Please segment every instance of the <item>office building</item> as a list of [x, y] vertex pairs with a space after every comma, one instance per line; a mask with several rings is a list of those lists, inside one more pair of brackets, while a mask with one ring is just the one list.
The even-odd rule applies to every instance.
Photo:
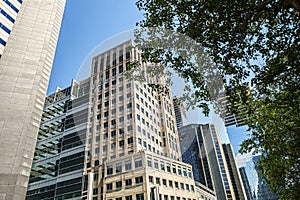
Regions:
[[198, 182], [195, 182], [196, 186], [196, 188], [197, 200], [217, 200], [216, 193], [212, 190]]
[[90, 81], [88, 79], [79, 83], [73, 80], [71, 86], [62, 90], [58, 88], [54, 94], [49, 95], [46, 99], [42, 117], [32, 166], [26, 199], [30, 200], [49, 199], [66, 199], [75, 198], [80, 199], [82, 192], [82, 186], [83, 182], [82, 177], [84, 167], [85, 141], [87, 129], [87, 115], [89, 107], [89, 87]]
[[35, 146], [37, 138], [42, 111], [51, 70], [65, 5], [65, 0], [37, 0], [33, 1], [11, 0], [5, 0], [0, 2], [0, 21], [1, 25], [0, 34], [0, 108], [1, 112], [0, 121], [0, 136], [1, 140], [0, 145], [0, 199], [10, 200], [11, 199], [17, 200], [25, 198]]
[[186, 116], [186, 111], [183, 104], [182, 103], [180, 99], [181, 98], [179, 98], [175, 96], [174, 98], [173, 96], [173, 103], [175, 115], [176, 123], [177, 128], [179, 128], [186, 124], [187, 119]]
[[195, 180], [199, 182], [210, 189], [215, 191], [217, 199], [235, 199], [233, 188], [230, 178], [224, 154], [218, 133], [214, 125], [212, 124], [207, 124], [203, 125], [199, 124], [190, 124], [180, 128], [180, 143], [183, 161], [192, 165]]
[[222, 144], [223, 149], [229, 173], [229, 175], [233, 188], [236, 200], [247, 200], [241, 178], [236, 161], [235, 162], [234, 154], [232, 150], [232, 148], [230, 144]]
[[208, 156], [210, 148], [208, 150], [204, 142], [203, 136], [201, 133], [201, 126], [197, 124], [192, 124], [181, 127], [179, 132], [180, 134], [180, 142], [182, 157], [183, 162], [188, 163], [193, 166], [193, 172], [195, 181], [196, 181], [209, 188], [209, 189], [215, 191], [214, 186], [212, 174]]
[[9, 1], [1, 1], [0, 4], [0, 13], [1, 11], [0, 18], [0, 28], [1, 26], [0, 33], [0, 59], [2, 55], [7, 42], [12, 30], [14, 25], [20, 9], [23, 3], [23, 0], [11, 0]]
[[[35, 155], [38, 156], [33, 164], [29, 189], [27, 195], [27, 199], [47, 199], [50, 194], [57, 199], [81, 199], [118, 200], [122, 199], [131, 200], [141, 200], [146, 199], [153, 200], [164, 199], [185, 200], [196, 200], [195, 184], [191, 166], [182, 162], [177, 129], [171, 96], [158, 94], [145, 83], [126, 78], [127, 63], [140, 58], [140, 51], [136, 48], [130, 48], [134, 45], [130, 40], [104, 52], [92, 59], [92, 74], [85, 82], [73, 83], [70, 90], [72, 95], [65, 102], [65, 110], [60, 113], [60, 117], [50, 118], [42, 122], [40, 129], [40, 135], [49, 128], [49, 124], [63, 123], [63, 130], [55, 135], [51, 135], [38, 141]], [[44, 115], [48, 116], [48, 109], [64, 103], [60, 101], [45, 107]], [[50, 149], [61, 149], [54, 154], [49, 153]], [[51, 193], [46, 193], [45, 190], [51, 190]], [[77, 90], [79, 94], [71, 92]], [[45, 154], [49, 157], [40, 157]]]
[[245, 195], [246, 193], [247, 200], [254, 200], [254, 198], [252, 192], [251, 187], [249, 183], [248, 177], [247, 176], [245, 167], [240, 167], [239, 170], [243, 184], [245, 191]]
[[270, 188], [266, 182], [263, 178], [259, 171], [259, 169], [257, 168], [259, 160], [261, 157], [261, 155], [255, 155], [257, 156], [253, 156], [252, 160], [255, 166], [256, 171], [257, 169], [258, 179], [258, 186], [257, 195], [256, 193], [257, 200], [278, 200], [280, 197], [280, 195], [273, 193]]
[[234, 125], [237, 127], [244, 126], [245, 124], [243, 120], [239, 117], [238, 117], [234, 114], [230, 113], [229, 108], [229, 102], [226, 95], [225, 96], [225, 92], [221, 92], [219, 96], [218, 101], [220, 104], [220, 114], [222, 118], [224, 121], [226, 127]]

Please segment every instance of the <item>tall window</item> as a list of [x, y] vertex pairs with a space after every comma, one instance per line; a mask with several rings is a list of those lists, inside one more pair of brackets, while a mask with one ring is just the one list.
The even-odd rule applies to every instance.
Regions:
[[131, 170], [132, 166], [132, 164], [130, 160], [129, 161], [125, 161], [125, 169], [126, 171]]
[[143, 193], [141, 194], [137, 194], [136, 196], [136, 200], [144, 200], [144, 194]]
[[141, 158], [137, 158], [136, 160], [135, 158], [135, 168], [138, 168], [142, 167], [142, 159]]

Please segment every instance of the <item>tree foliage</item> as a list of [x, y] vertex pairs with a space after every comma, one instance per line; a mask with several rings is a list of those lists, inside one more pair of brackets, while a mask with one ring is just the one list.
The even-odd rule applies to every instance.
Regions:
[[[300, 144], [299, 140], [300, 124], [299, 108], [300, 100], [299, 84], [300, 80], [300, 0], [250, 0], [246, 1], [194, 0], [139, 0], [135, 3], [139, 9], [144, 12], [144, 18], [138, 25], [142, 27], [159, 27], [183, 34], [192, 39], [206, 50], [209, 54], [223, 78], [225, 90], [231, 104], [231, 112], [247, 118], [246, 122], [252, 132], [251, 137], [242, 144], [241, 152], [258, 151], [262, 153], [263, 157], [259, 163], [259, 168], [263, 176], [274, 191], [279, 193], [282, 199], [299, 199], [300, 184]], [[146, 58], [150, 58], [156, 51], [155, 58], [159, 57], [159, 62], [163, 61], [182, 77], [188, 79], [194, 87], [201, 90], [194, 90], [194, 95], [201, 107], [207, 108], [203, 102], [212, 100], [207, 92], [208, 82], [203, 80], [201, 73], [189, 65], [186, 60], [180, 60], [181, 56], [172, 55], [172, 51], [158, 52], [153, 49], [147, 52]], [[241, 107], [245, 108], [245, 112], [239, 112]], [[249, 94], [249, 84], [251, 89]]]

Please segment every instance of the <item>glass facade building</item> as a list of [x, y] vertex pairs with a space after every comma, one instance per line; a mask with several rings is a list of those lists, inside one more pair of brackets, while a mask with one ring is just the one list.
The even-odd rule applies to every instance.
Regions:
[[89, 80], [78, 83], [73, 80], [72, 86], [63, 90], [59, 89], [53, 94], [49, 95], [45, 101], [45, 106], [43, 112], [34, 156], [26, 199], [31, 200], [46, 199], [59, 199], [80, 198], [82, 192], [81, 188], [83, 183], [82, 177], [84, 165], [85, 145], [85, 139], [87, 124], [87, 117], [89, 97]]
[[180, 143], [183, 161], [188, 163], [192, 165], [195, 179], [199, 182], [216, 192], [217, 199], [235, 199], [233, 188], [229, 175], [224, 153], [222, 147], [219, 136], [215, 127], [213, 124], [207, 124], [203, 125], [199, 124], [191, 124], [180, 128]]
[[232, 148], [233, 147], [229, 144], [222, 144], [222, 147], [224, 152], [227, 165], [229, 172], [229, 176], [231, 180], [232, 185], [236, 200], [247, 200], [247, 198], [245, 194], [245, 192], [243, 184], [238, 168], [237, 164], [235, 160], [234, 155]]
[[240, 167], [239, 169], [242, 181], [244, 186], [245, 192], [247, 199], [248, 200], [254, 200], [253, 194], [250, 186], [246, 172], [246, 171], [245, 167]]

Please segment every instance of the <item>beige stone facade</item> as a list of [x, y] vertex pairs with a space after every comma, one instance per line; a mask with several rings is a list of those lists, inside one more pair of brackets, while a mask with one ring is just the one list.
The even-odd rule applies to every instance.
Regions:
[[[130, 40], [93, 58], [90, 94], [89, 131], [86, 139], [87, 143], [86, 150], [85, 181], [83, 193], [83, 199], [94, 199], [127, 200], [134, 199], [138, 200], [147, 199], [189, 200], [196, 199], [195, 188], [191, 167], [181, 162], [181, 155], [173, 105], [171, 94], [163, 95], [152, 90], [147, 83], [127, 78], [129, 61], [140, 61], [141, 53]], [[131, 181], [130, 185], [126, 185], [126, 180]], [[125, 169], [131, 163], [130, 170]], [[161, 81], [166, 80], [160, 76]], [[146, 75], [145, 80], [150, 80]], [[144, 63], [143, 68], [148, 67]]]

